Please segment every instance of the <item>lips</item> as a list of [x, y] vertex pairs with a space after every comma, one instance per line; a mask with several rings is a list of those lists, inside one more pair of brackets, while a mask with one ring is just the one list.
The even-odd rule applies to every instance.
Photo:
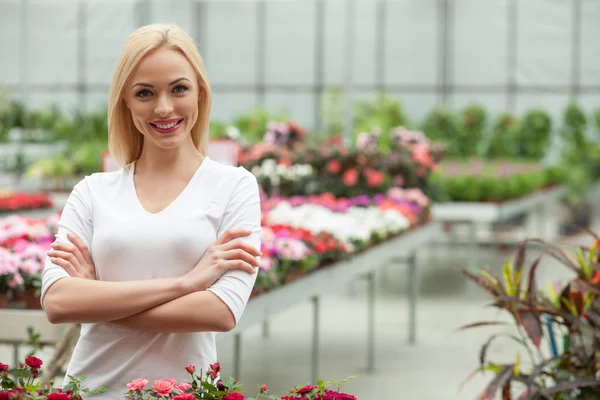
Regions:
[[150, 122], [149, 123], [153, 128], [156, 132], [163, 134], [167, 133], [171, 133], [177, 130], [181, 125], [183, 118], [173, 118], [175, 119], [163, 120], [158, 120]]

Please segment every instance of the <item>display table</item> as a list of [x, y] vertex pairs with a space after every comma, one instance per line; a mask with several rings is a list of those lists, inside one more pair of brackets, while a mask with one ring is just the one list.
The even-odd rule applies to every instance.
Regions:
[[[416, 261], [416, 253], [419, 248], [434, 240], [441, 233], [441, 226], [434, 222], [414, 229], [344, 260], [313, 272], [293, 282], [251, 298], [242, 317], [234, 331], [217, 335], [218, 341], [234, 339], [234, 376], [240, 380], [241, 366], [241, 336], [243, 331], [253, 325], [266, 322], [270, 316], [281, 312], [303, 301], [311, 301], [313, 305], [313, 321], [311, 379], [314, 383], [318, 377], [319, 355], [319, 310], [321, 297], [330, 292], [333, 286], [341, 287], [358, 278], [364, 278], [368, 281], [367, 300], [367, 371], [374, 370], [375, 340], [375, 274], [378, 269], [402, 262], [406, 262], [410, 290], [409, 297], [409, 310], [408, 341], [412, 344], [416, 339], [416, 329], [417, 307], [420, 284]], [[31, 326], [35, 331], [40, 333], [44, 344], [58, 343], [68, 325], [53, 325], [48, 322], [43, 311], [35, 310], [0, 309], [0, 343], [9, 343], [15, 346], [15, 364], [19, 361], [18, 346], [27, 340], [27, 327]]]
[[567, 193], [567, 188], [563, 186], [558, 186], [537, 192], [525, 197], [498, 203], [459, 202], [441, 203], [433, 206], [432, 215], [434, 220], [448, 224], [464, 224], [468, 225], [469, 266], [477, 266], [477, 248], [479, 236], [477, 232], [477, 226], [483, 224], [489, 225], [505, 221], [523, 214], [529, 215], [536, 214], [536, 229], [538, 236], [543, 237], [545, 233], [545, 221], [548, 208], [558, 203]]

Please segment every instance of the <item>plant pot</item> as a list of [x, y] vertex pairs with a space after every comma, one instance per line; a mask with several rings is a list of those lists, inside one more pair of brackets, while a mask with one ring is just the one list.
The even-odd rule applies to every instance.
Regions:
[[24, 291], [23, 295], [23, 299], [25, 304], [25, 308], [29, 310], [40, 310], [41, 308], [40, 297], [36, 295], [36, 289], [34, 288], [26, 288]]
[[6, 308], [7, 302], [7, 294], [5, 293], [0, 293], [0, 309]]

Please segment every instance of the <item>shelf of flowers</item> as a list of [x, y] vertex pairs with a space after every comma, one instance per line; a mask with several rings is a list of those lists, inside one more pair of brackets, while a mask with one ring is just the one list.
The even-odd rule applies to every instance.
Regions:
[[[418, 189], [406, 190], [392, 188], [386, 194], [365, 195], [344, 199], [337, 199], [331, 194], [307, 196], [279, 197], [266, 197], [263, 192], [262, 247], [263, 257], [253, 297], [291, 282], [318, 269], [347, 258], [379, 243], [428, 222], [429, 201]], [[39, 300], [34, 296], [40, 285], [40, 278], [44, 260], [56, 233], [59, 215], [54, 214], [48, 217], [36, 219], [13, 215], [0, 220], [0, 307], [5, 307], [9, 299], [11, 308], [39, 309]]]
[[546, 166], [540, 163], [530, 163], [514, 161], [506, 162], [485, 162], [477, 159], [463, 162], [451, 161], [441, 163], [438, 170], [433, 173], [431, 178], [434, 186], [439, 186], [445, 198], [433, 207], [433, 217], [440, 221], [462, 221], [495, 222], [511, 218], [535, 208], [559, 201], [567, 192], [563, 184], [564, 180], [563, 172], [560, 168]]
[[51, 197], [45, 193], [26, 193], [10, 191], [0, 191], [0, 215], [9, 213], [22, 212], [28, 210], [35, 210], [52, 208], [53, 204]]

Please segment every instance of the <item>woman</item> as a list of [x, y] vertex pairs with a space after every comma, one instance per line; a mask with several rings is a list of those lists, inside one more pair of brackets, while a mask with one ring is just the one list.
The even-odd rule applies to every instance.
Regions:
[[205, 370], [217, 359], [214, 333], [231, 330], [242, 315], [255, 281], [259, 261], [261, 212], [258, 186], [255, 177], [244, 169], [221, 165], [206, 156], [211, 96], [204, 64], [189, 36], [174, 25], [152, 25], [139, 28], [126, 40], [116, 67], [109, 96], [109, 150], [122, 166], [117, 172], [91, 174], [77, 184], [69, 197], [60, 220], [57, 238], [49, 253], [42, 279], [42, 305], [51, 323], [82, 323], [81, 334], [67, 370], [67, 375], [87, 377], [86, 388], [109, 387], [107, 392], [93, 398], [104, 399], [121, 399], [128, 382], [141, 377], [150, 380], [165, 378], [186, 379], [185, 366], [192, 364]]

